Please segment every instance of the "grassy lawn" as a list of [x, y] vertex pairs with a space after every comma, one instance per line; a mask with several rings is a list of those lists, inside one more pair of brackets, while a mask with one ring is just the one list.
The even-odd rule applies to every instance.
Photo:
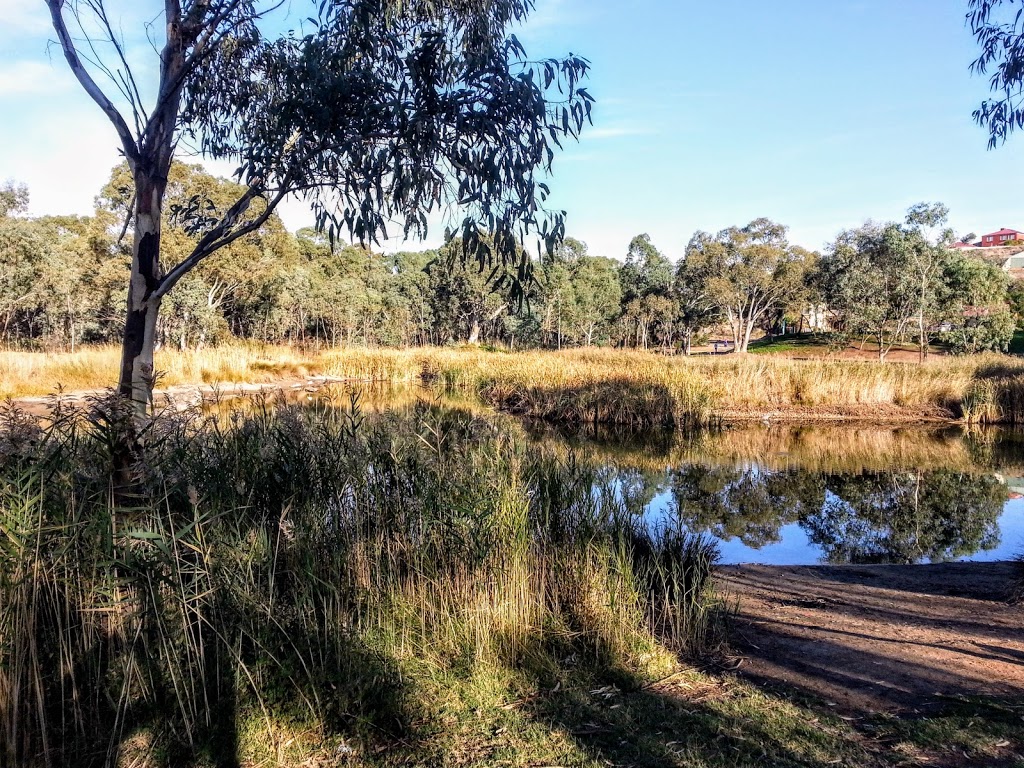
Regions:
[[753, 354], [766, 354], [787, 353], [799, 351], [817, 354], [826, 354], [829, 349], [823, 337], [817, 334], [804, 333], [806, 334], [789, 334], [770, 338], [766, 337], [752, 341], [747, 349]]
[[1008, 352], [1015, 355], [1024, 355], [1024, 329], [1016, 329], [1011, 340]]

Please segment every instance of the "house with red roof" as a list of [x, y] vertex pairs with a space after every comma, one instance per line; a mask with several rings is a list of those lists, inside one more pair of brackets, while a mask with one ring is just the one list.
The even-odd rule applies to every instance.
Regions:
[[1003, 246], [1012, 241], [1024, 241], [1024, 232], [1007, 228], [1003, 228], [998, 231], [983, 235], [980, 244], [981, 247], [994, 247]]

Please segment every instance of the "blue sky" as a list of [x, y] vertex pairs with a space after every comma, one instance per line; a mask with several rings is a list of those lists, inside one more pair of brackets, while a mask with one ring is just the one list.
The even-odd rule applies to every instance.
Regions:
[[[840, 230], [866, 221], [900, 219], [908, 206], [919, 201], [943, 201], [951, 208], [951, 224], [960, 233], [1024, 226], [1024, 133], [999, 150], [987, 151], [985, 132], [972, 123], [971, 111], [986, 94], [987, 82], [967, 72], [976, 49], [964, 21], [966, 0], [727, 0], [716, 3], [678, 0], [537, 0], [537, 12], [520, 36], [531, 55], [555, 55], [570, 51], [589, 57], [594, 68], [589, 88], [597, 99], [594, 128], [556, 160], [552, 204], [568, 210], [568, 233], [588, 243], [592, 253], [622, 257], [632, 236], [646, 231], [671, 258], [678, 258], [695, 229], [714, 231], [764, 215], [790, 226], [793, 242], [821, 249]], [[43, 0], [0, 0], [0, 175], [29, 183], [33, 213], [87, 212], [117, 156], [113, 131], [71, 78], [58, 51], [47, 52], [49, 30]], [[112, 0], [113, 7], [134, 15], [161, 5], [150, 0]], [[309, 213], [298, 203], [282, 210], [292, 229], [309, 223]]]

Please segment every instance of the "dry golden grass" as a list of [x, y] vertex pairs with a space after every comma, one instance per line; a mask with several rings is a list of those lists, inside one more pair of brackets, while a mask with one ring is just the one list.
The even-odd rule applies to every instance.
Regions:
[[[833, 360], [800, 360], [769, 356], [669, 357], [643, 352], [599, 349], [509, 353], [467, 349], [357, 349], [308, 352], [289, 347], [240, 344], [197, 351], [162, 350], [156, 355], [161, 385], [265, 383], [317, 375], [407, 385], [426, 380], [448, 391], [477, 394], [485, 403], [518, 414], [571, 423], [610, 423], [640, 426], [702, 423], [715, 418], [757, 417], [763, 415], [880, 419], [961, 418], [981, 422], [1024, 420], [1024, 360], [1000, 355], [933, 359], [923, 364]], [[118, 349], [98, 346], [73, 353], [0, 352], [0, 398], [46, 395], [61, 387], [66, 391], [101, 389], [116, 381]]]
[[[427, 350], [419, 353], [425, 372], [451, 389], [475, 390], [489, 404], [517, 413], [560, 421], [630, 424], [641, 426], [707, 421], [710, 417], [756, 417], [766, 414], [815, 417], [830, 416], [882, 420], [967, 417], [984, 421], [1013, 420], [1024, 400], [1009, 395], [1023, 389], [1024, 363], [1012, 357], [993, 355], [964, 358], [935, 358], [923, 365], [904, 363], [880, 364], [866, 361], [800, 360], [760, 356], [734, 357], [673, 358], [640, 352], [595, 350], [506, 354], [471, 351]], [[980, 381], [997, 390], [989, 399], [996, 404], [984, 412], [966, 408]]]
[[[158, 386], [162, 388], [186, 384], [260, 383], [304, 376], [317, 372], [316, 359], [289, 347], [239, 344], [193, 351], [163, 350], [157, 353], [157, 365], [160, 376]], [[113, 345], [82, 348], [75, 352], [46, 352], [0, 351], [0, 399], [48, 395], [61, 389], [66, 392], [103, 389], [115, 385], [118, 376], [120, 349]]]
[[978, 442], [981, 438], [960, 427], [916, 424], [901, 426], [887, 426], [875, 424], [790, 423], [744, 424], [725, 429], [688, 431], [679, 433], [657, 433], [653, 440], [648, 432], [625, 437], [611, 426], [574, 432], [567, 441], [561, 430], [532, 430], [533, 439], [554, 455], [565, 457], [571, 451], [580, 452], [593, 462], [657, 473], [666, 468], [694, 464], [734, 466], [754, 465], [771, 470], [797, 470], [814, 473], [836, 473], [938, 468], [971, 471], [993, 470], [1013, 474], [1020, 466], [1006, 463], [1003, 456], [992, 457]]

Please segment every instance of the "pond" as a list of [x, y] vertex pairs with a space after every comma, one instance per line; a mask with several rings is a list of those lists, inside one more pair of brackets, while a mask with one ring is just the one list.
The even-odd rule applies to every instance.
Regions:
[[[680, 433], [670, 430], [626, 434], [606, 427], [569, 431], [534, 421], [521, 421], [494, 413], [473, 400], [458, 400], [427, 390], [368, 387], [357, 392], [361, 410], [371, 412], [410, 411], [427, 403], [513, 424], [538, 448], [571, 455], [574, 463], [587, 466], [595, 476], [594, 494], [611, 489], [619, 506], [650, 529], [680, 530], [714, 538], [724, 564], [749, 563], [783, 565], [944, 562], [1010, 560], [1024, 553], [1024, 431], [994, 428], [969, 430], [953, 425], [869, 426], [848, 423], [728, 425], [721, 429]], [[294, 393], [311, 407], [347, 408], [352, 391], [328, 388]]]
[[717, 540], [723, 564], [747, 563], [788, 565], [1008, 560], [1024, 553], [1024, 435], [1008, 430], [965, 431], [955, 428], [900, 427], [802, 426], [745, 426], [689, 435], [651, 435], [616, 438], [607, 434], [562, 436], [579, 454], [604, 465], [624, 506], [651, 527], [705, 534]]

